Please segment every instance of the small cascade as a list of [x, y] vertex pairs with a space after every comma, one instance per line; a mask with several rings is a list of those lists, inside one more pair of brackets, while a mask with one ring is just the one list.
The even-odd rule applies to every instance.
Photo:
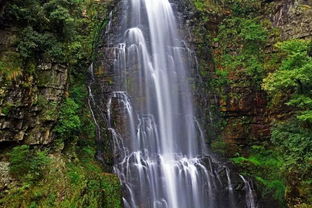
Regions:
[[257, 208], [256, 203], [255, 205], [255, 200], [252, 187], [251, 186], [250, 182], [245, 179], [241, 174], [240, 176], [244, 183], [244, 188], [246, 192], [246, 198], [247, 208]]

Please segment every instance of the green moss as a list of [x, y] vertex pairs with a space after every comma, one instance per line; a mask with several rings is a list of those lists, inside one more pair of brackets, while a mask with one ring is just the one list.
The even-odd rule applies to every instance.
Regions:
[[259, 14], [261, 11], [261, 5], [262, 1], [260, 0], [224, 0], [223, 3], [225, 8], [226, 8], [231, 11], [233, 16], [246, 17], [253, 17], [259, 15]]
[[43, 108], [42, 117], [41, 119], [45, 121], [55, 121], [58, 117], [58, 108], [57, 108], [58, 106], [56, 102], [51, 101], [47, 103]]

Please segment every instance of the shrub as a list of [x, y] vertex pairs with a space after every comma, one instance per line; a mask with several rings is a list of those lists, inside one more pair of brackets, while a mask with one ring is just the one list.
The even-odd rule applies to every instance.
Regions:
[[59, 120], [57, 125], [54, 130], [60, 136], [64, 139], [68, 138], [72, 136], [77, 132], [79, 132], [81, 126], [81, 122], [78, 113], [79, 106], [73, 99], [69, 98], [67, 98], [61, 107]]
[[285, 159], [290, 164], [311, 164], [312, 134], [311, 128], [312, 122], [312, 72], [312, 57], [309, 57], [308, 52], [308, 46], [309, 42], [304, 40], [290, 40], [279, 43], [276, 45], [284, 59], [278, 68], [264, 79], [263, 88], [274, 98], [283, 95], [282, 104], [288, 105], [295, 109], [293, 113], [288, 120], [274, 124], [276, 124], [272, 132], [272, 141], [276, 146], [280, 148]]
[[10, 153], [9, 154], [10, 160], [9, 171], [11, 175], [21, 180], [26, 178], [31, 181], [41, 179], [44, 170], [47, 165], [49, 164], [50, 160], [48, 156], [47, 157], [47, 152], [38, 150], [39, 151], [32, 151], [28, 145], [23, 145], [15, 147], [14, 147]]
[[291, 121], [278, 124], [273, 128], [272, 135], [272, 140], [274, 144], [280, 148], [281, 152], [283, 152], [284, 158], [286, 161], [285, 165], [289, 165], [294, 164], [292, 165], [300, 164], [303, 166], [311, 164], [312, 160], [312, 130], [304, 128], [295, 120], [291, 120]]
[[284, 203], [285, 185], [285, 181], [282, 175], [283, 162], [284, 162], [278, 153], [275, 149], [268, 149], [262, 146], [255, 145], [251, 147], [250, 156], [246, 157], [236, 157], [231, 159], [235, 164], [239, 165], [242, 169], [242, 173], [249, 175], [256, 178], [261, 185], [261, 192], [265, 197], [269, 196], [273, 196], [273, 198], [277, 200], [282, 204]]
[[[263, 52], [265, 43], [267, 40], [268, 35], [268, 31], [260, 24], [258, 20], [254, 19], [250, 19], [238, 17], [232, 17], [224, 20], [222, 24], [219, 27], [219, 31], [218, 36], [213, 40], [216, 42], [222, 43], [220, 47], [220, 53], [217, 57], [218, 66], [219, 70], [223, 70], [229, 72], [234, 72], [244, 77], [254, 86], [259, 87], [264, 75], [264, 54]], [[243, 81], [246, 83], [246, 80]]]

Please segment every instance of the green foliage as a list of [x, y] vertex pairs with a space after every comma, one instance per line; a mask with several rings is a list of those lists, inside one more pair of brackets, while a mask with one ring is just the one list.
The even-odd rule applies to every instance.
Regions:
[[198, 9], [199, 11], [203, 11], [205, 8], [205, 3], [203, 1], [197, 0], [193, 2], [195, 3], [194, 4], [197, 10]]
[[224, 20], [222, 24], [219, 27], [219, 31], [218, 35], [214, 40], [215, 42], [222, 43], [220, 49], [220, 53], [217, 57], [218, 66], [219, 70], [235, 73], [240, 76], [245, 77], [245, 79], [250, 80], [250, 84], [254, 86], [259, 86], [259, 82], [261, 82], [263, 78], [264, 74], [264, 58], [263, 51], [266, 40], [267, 42], [268, 33], [266, 29], [255, 19], [250, 19], [238, 17], [232, 17]]
[[[294, 185], [298, 190], [305, 186], [306, 182], [310, 180], [312, 168], [312, 130], [311, 132], [312, 121], [312, 58], [309, 54], [309, 49], [311, 42], [304, 40], [298, 40], [294, 39], [275, 44], [278, 54], [281, 58], [281, 64], [277, 65], [275, 70], [269, 74], [263, 81], [262, 87], [271, 96], [273, 107], [278, 106], [285, 108], [292, 109], [286, 120], [280, 121], [275, 121], [274, 126], [272, 130], [271, 139], [283, 161], [282, 172], [284, 177], [287, 181], [288, 188], [293, 189]], [[306, 188], [307, 192], [311, 192], [311, 188]], [[306, 198], [309, 195], [305, 194]]]
[[269, 75], [264, 81], [263, 88], [271, 94], [279, 93], [282, 90], [286, 90], [290, 92], [290, 96], [299, 94], [304, 95], [304, 94], [309, 95], [311, 92], [312, 87], [311, 83], [312, 77], [311, 71], [312, 67], [312, 58], [307, 55], [308, 42], [303, 40], [292, 40], [279, 43], [276, 46], [281, 52], [285, 54], [285, 58], [282, 62], [280, 67], [274, 72]]
[[233, 16], [246, 17], [254, 16], [260, 13], [261, 9], [261, 5], [262, 1], [260, 0], [194, 0], [194, 5], [196, 9], [202, 12], [207, 12], [211, 13], [214, 12], [219, 13], [223, 12], [228, 13], [230, 12]]
[[55, 132], [65, 139], [68, 137], [69, 138], [75, 134], [77, 132], [79, 132], [81, 126], [81, 122], [79, 117], [78, 114], [77, 115], [79, 107], [72, 98], [67, 98], [61, 107], [59, 119], [57, 126], [55, 128]]
[[[25, 183], [25, 178], [21, 181], [21, 185], [9, 190], [8, 193], [0, 192], [0, 207], [6, 208], [35, 207], [68, 208], [86, 208], [84, 207], [93, 208], [105, 207], [110, 208], [121, 208], [122, 206], [120, 183], [116, 175], [105, 173], [104, 174], [100, 164], [95, 161], [93, 154], [95, 151], [94, 146], [86, 145], [85, 147], [84, 144], [78, 152], [79, 158], [74, 162], [70, 161], [69, 158], [57, 154], [50, 158], [50, 162], [46, 166], [48, 174], [42, 174], [42, 180], [32, 183]], [[14, 150], [22, 151], [23, 156], [19, 158], [24, 158], [31, 151], [26, 145]]]
[[228, 71], [224, 70], [219, 70], [217, 69], [215, 73], [216, 77], [213, 79], [212, 79], [210, 84], [211, 84], [213, 88], [220, 92], [223, 92], [224, 86], [227, 86], [230, 82], [229, 78], [228, 80], [228, 75], [229, 75]]
[[301, 167], [307, 166], [311, 167], [312, 157], [312, 133], [311, 129], [305, 128], [299, 124], [297, 120], [292, 120], [287, 122], [276, 125], [272, 132], [272, 140], [274, 144], [280, 148], [280, 150], [283, 154], [285, 162], [285, 166], [294, 165], [300, 164]]
[[[83, 68], [85, 63], [90, 61], [95, 40], [103, 26], [105, 16], [107, 16], [107, 9], [106, 5], [111, 1], [102, 2], [85, 0], [51, 0], [47, 1], [33, 0], [25, 0], [23, 1], [15, 0], [8, 2], [1, 17], [5, 23], [16, 27], [18, 32], [18, 39], [16, 43], [17, 50], [20, 57], [20, 61], [11, 63], [21, 63], [26, 72], [29, 65], [43, 61], [67, 64], [71, 68], [76, 68], [78, 62]], [[14, 70], [5, 66], [7, 72], [14, 71], [21, 71], [21, 68], [14, 67]], [[10, 62], [0, 62], [0, 72], [3, 71], [3, 65]], [[34, 74], [35, 70], [28, 70], [28, 72]], [[15, 73], [15, 77], [20, 74]]]
[[[22, 28], [19, 35], [20, 38], [17, 45], [20, 54], [25, 60], [43, 58], [47, 60], [55, 60], [59, 62], [66, 62], [66, 47], [75, 36], [75, 27], [79, 27], [79, 18], [83, 18], [79, 12], [82, 6], [76, 1], [65, 0], [41, 1], [36, 0], [32, 1], [28, 0], [25, 1], [12, 1], [7, 7], [5, 13], [7, 19], [16, 22], [17, 25]], [[76, 21], [76, 25], [72, 24]]]
[[233, 162], [242, 168], [242, 173], [256, 178], [260, 183], [261, 191], [262, 195], [266, 197], [271, 195], [282, 204], [284, 203], [285, 186], [285, 182], [282, 176], [283, 161], [280, 157], [275, 150], [266, 149], [262, 146], [253, 145], [251, 148], [250, 156], [246, 157], [239, 156], [231, 159]]
[[71, 184], [76, 185], [78, 185], [82, 178], [80, 177], [82, 176], [79, 172], [79, 168], [77, 166], [71, 165], [70, 164], [68, 171], [68, 173], [67, 173], [69, 177]]
[[46, 166], [49, 164], [50, 160], [45, 151], [31, 151], [28, 145], [22, 145], [20, 146], [14, 147], [12, 151], [9, 153], [10, 161], [9, 170], [11, 175], [21, 180], [27, 177], [27, 180], [31, 181], [38, 180], [42, 178], [43, 172]]
[[273, 197], [276, 199], [280, 200], [280, 202], [282, 202], [284, 201], [285, 189], [285, 183], [282, 181], [277, 179], [275, 180], [266, 180], [260, 177], [256, 177], [256, 179], [264, 185], [264, 189], [262, 191], [262, 195], [269, 195], [273, 193]]
[[222, 155], [227, 151], [225, 150], [229, 147], [228, 146], [223, 140], [216, 139], [218, 140], [213, 140], [211, 143], [211, 148], [213, 151], [214, 152], [219, 153], [217, 154], [222, 154]]
[[44, 58], [48, 60], [51, 59], [57, 60], [59, 62], [64, 62], [65, 51], [62, 45], [62, 42], [58, 41], [57, 37], [51, 33], [50, 32], [42, 33], [35, 31], [33, 27], [29, 26], [27, 27], [21, 31], [20, 36], [21, 36], [18, 44], [17, 47], [21, 56], [25, 59], [23, 60], [38, 58]]
[[1, 111], [0, 112], [5, 115], [7, 116], [10, 112], [12, 108], [13, 106], [14, 108], [14, 104], [10, 103], [5, 103], [2, 107]]
[[29, 168], [29, 164], [28, 163], [30, 162], [28, 158], [27, 158], [30, 154], [29, 146], [25, 145], [24, 145], [13, 148], [10, 154], [10, 173], [13, 175], [18, 176], [19, 172], [20, 173], [22, 174], [27, 172]]
[[308, 48], [309, 42], [304, 40], [290, 40], [276, 44], [281, 54], [284, 58], [279, 68], [265, 78], [263, 83], [263, 87], [273, 98], [280, 95], [283, 95], [282, 104], [292, 106], [296, 111], [292, 117], [288, 120], [280, 123], [276, 125], [272, 132], [272, 140], [276, 146], [280, 147], [286, 161], [289, 163], [295, 164], [299, 162], [303, 162], [303, 164], [310, 164], [312, 157], [311, 153], [312, 147], [311, 127], [312, 121], [312, 58], [308, 54]]
[[[294, 107], [297, 111], [295, 116], [298, 122], [305, 123], [305, 125], [312, 125], [312, 72], [312, 57], [308, 56], [308, 51], [310, 42], [303, 40], [290, 40], [283, 42], [279, 43], [276, 45], [284, 57], [284, 58], [279, 68], [265, 78], [263, 82], [263, 89], [267, 91], [271, 95], [273, 100], [280, 100], [275, 98], [283, 94], [284, 94], [282, 101], [287, 105]], [[288, 92], [285, 95], [284, 92]]]

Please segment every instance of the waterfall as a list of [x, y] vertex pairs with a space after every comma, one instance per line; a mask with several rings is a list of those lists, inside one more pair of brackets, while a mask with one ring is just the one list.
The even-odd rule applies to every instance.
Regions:
[[[204, 142], [204, 134], [195, 115], [191, 87], [189, 83], [191, 64], [189, 64], [190, 50], [180, 36], [174, 11], [168, 0], [131, 0], [122, 2], [124, 15], [118, 28], [119, 38], [115, 39], [112, 52], [114, 56], [113, 65], [114, 82], [113, 91], [109, 94], [105, 109], [107, 120], [107, 128], [113, 138], [114, 156], [114, 171], [119, 177], [124, 189], [123, 203], [125, 207], [138, 208], [234, 208], [235, 206], [233, 186], [230, 177], [229, 169], [219, 164], [210, 154]], [[95, 79], [93, 75], [93, 64], [90, 68], [92, 78], [89, 87], [90, 98], [89, 103], [91, 107], [97, 105], [95, 97], [100, 95], [93, 94], [92, 85]], [[92, 114], [98, 130], [100, 127], [93, 110]], [[222, 171], [227, 183], [222, 182]], [[113, 27], [111, 20], [107, 28]], [[243, 178], [245, 185], [248, 181]]]

